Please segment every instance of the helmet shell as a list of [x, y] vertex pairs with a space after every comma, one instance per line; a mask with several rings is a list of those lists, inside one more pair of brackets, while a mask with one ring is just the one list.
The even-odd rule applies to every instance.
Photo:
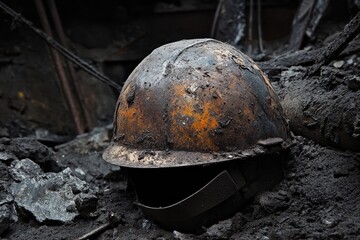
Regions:
[[193, 39], [170, 43], [156, 49], [141, 62], [130, 75], [125, 83], [118, 100], [114, 120], [114, 136], [112, 142], [103, 155], [105, 160], [114, 164], [127, 167], [142, 168], [174, 167], [204, 164], [245, 158], [251, 155], [269, 152], [275, 146], [277, 151], [290, 141], [290, 131], [277, 97], [267, 77], [250, 58], [232, 46], [213, 39]]

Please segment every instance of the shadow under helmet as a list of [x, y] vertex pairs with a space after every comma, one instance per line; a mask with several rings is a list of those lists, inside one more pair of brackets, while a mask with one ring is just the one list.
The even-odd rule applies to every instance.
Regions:
[[203, 226], [207, 226], [232, 215], [248, 204], [257, 193], [268, 190], [282, 179], [283, 161], [287, 154], [290, 143], [290, 132], [277, 97], [267, 77], [249, 57], [230, 45], [211, 39], [193, 39], [170, 43], [156, 49], [139, 64], [127, 79], [121, 92], [116, 107], [114, 122], [114, 135], [110, 146], [104, 151], [103, 158], [108, 162], [125, 168], [137, 194], [137, 203], [147, 217], [166, 229], [188, 232], [196, 232]]

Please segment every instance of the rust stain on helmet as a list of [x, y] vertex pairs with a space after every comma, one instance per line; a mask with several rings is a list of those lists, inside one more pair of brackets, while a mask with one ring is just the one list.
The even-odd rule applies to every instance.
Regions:
[[283, 145], [290, 142], [289, 129], [277, 97], [267, 77], [250, 58], [231, 46], [212, 39], [195, 39], [181, 41], [165, 45], [155, 50], [141, 62], [129, 77], [124, 86], [118, 100], [114, 124], [114, 138], [112, 143], [103, 155], [104, 159], [117, 165], [132, 167], [172, 167], [226, 161], [233, 158], [241, 159], [246, 151], [264, 152], [269, 151], [269, 146], [265, 149], [257, 143], [267, 139], [278, 138], [283, 139]]

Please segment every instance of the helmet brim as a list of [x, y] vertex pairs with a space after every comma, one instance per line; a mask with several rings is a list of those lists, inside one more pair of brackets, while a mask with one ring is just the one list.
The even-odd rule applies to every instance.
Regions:
[[124, 167], [135, 168], [164, 168], [183, 167], [201, 165], [205, 165], [222, 162], [236, 160], [242, 160], [261, 155], [272, 154], [277, 152], [281, 152], [289, 148], [291, 142], [286, 142], [281, 140], [276, 144], [269, 145], [263, 144], [266, 140], [261, 141], [252, 147], [245, 150], [241, 150], [228, 152], [215, 152], [211, 153], [203, 152], [173, 151], [145, 150], [139, 150], [113, 142], [103, 153], [103, 159], [112, 164]]

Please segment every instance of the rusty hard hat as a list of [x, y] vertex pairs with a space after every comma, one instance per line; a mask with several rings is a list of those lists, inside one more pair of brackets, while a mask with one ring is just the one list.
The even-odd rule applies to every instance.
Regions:
[[211, 39], [179, 40], [156, 49], [139, 64], [126, 81], [117, 103], [114, 122], [114, 134], [112, 142], [102, 156], [107, 162], [125, 167], [137, 193], [138, 205], [147, 216], [166, 229], [175, 229], [187, 232], [196, 231], [217, 221], [229, 217], [247, 204], [251, 198], [261, 191], [268, 190], [282, 179], [282, 160], [290, 141], [290, 132], [281, 107], [268, 79], [251, 59], [230, 45]]
[[254, 152], [268, 151], [269, 147], [258, 150], [259, 145], [280, 145], [289, 140], [289, 130], [277, 97], [267, 77], [251, 59], [230, 45], [211, 39], [196, 39], [179, 41], [165, 45], [156, 49], [137, 66], [125, 83], [117, 103], [114, 122], [114, 136], [112, 142], [103, 155], [105, 160], [116, 165], [139, 168], [175, 167], [210, 163], [243, 158]]

